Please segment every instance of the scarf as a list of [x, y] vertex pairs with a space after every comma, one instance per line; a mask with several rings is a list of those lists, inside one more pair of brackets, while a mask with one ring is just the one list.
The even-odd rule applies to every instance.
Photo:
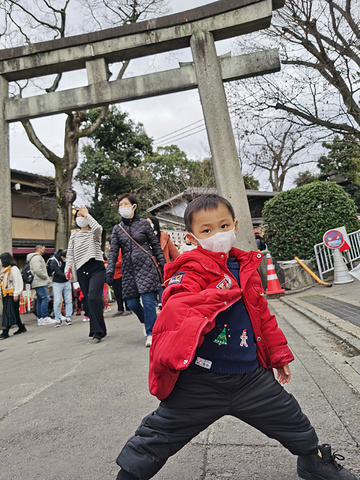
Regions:
[[9, 265], [8, 267], [2, 268], [0, 276], [0, 281], [2, 292], [3, 297], [8, 296], [13, 296], [14, 288], [14, 282], [13, 277], [11, 273], [11, 266]]

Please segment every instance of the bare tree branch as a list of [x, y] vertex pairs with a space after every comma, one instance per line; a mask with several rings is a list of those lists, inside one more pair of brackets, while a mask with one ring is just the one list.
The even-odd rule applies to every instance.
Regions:
[[30, 141], [43, 155], [46, 159], [54, 165], [61, 164], [62, 159], [56, 155], [43, 144], [38, 137], [35, 132], [32, 125], [29, 120], [24, 120], [21, 122], [25, 130]]

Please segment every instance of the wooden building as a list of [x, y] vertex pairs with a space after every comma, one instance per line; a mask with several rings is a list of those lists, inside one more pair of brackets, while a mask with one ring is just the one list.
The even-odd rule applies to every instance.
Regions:
[[13, 254], [19, 266], [23, 266], [27, 254], [34, 251], [36, 244], [42, 244], [46, 246], [46, 257], [54, 252], [55, 236], [56, 203], [55, 192], [55, 183], [53, 178], [11, 169], [11, 176], [12, 225], [12, 240]]
[[[184, 231], [184, 213], [187, 206], [193, 199], [201, 195], [210, 193], [210, 194], [218, 192], [215, 188], [189, 188], [179, 194], [164, 201], [146, 210], [149, 214], [157, 217], [161, 223], [180, 231]], [[254, 230], [258, 228], [262, 223], [262, 212], [265, 202], [275, 196], [277, 192], [269, 192], [253, 190], [246, 190], [249, 207]]]

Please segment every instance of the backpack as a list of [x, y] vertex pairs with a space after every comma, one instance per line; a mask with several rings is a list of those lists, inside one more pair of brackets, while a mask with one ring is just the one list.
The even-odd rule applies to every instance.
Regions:
[[47, 272], [49, 277], [53, 277], [54, 273], [52, 265], [54, 259], [60, 268], [60, 263], [56, 258], [54, 255], [47, 260], [46, 265]]
[[30, 266], [31, 258], [30, 261], [26, 263], [21, 272], [22, 277], [24, 282], [24, 284], [31, 284], [34, 278], [34, 276], [31, 271]]

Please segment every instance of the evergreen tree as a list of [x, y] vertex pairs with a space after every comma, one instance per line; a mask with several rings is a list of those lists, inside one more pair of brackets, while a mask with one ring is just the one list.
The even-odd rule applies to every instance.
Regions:
[[323, 146], [329, 150], [328, 155], [321, 156], [318, 161], [318, 167], [320, 170], [319, 180], [325, 181], [331, 179], [331, 174], [336, 173], [341, 185], [354, 201], [360, 210], [360, 140], [352, 135], [346, 135], [342, 138], [335, 136], [332, 143], [324, 142]]
[[319, 180], [318, 176], [314, 175], [314, 174], [307, 170], [308, 171], [299, 172], [297, 177], [295, 178], [294, 182], [297, 187], [299, 187]]
[[[132, 173], [140, 164], [144, 157], [152, 152], [152, 140], [146, 133], [141, 123], [136, 124], [129, 118], [127, 113], [119, 111], [114, 105], [109, 111], [108, 115], [99, 128], [91, 137], [92, 143], [84, 146], [83, 151], [85, 159], [81, 164], [76, 177], [83, 184], [92, 186], [94, 190], [92, 205], [97, 219], [106, 231], [111, 231], [114, 225], [119, 219], [116, 207], [118, 194], [136, 190], [138, 182], [136, 178]], [[92, 109], [87, 115], [89, 124], [96, 121], [101, 109]]]

